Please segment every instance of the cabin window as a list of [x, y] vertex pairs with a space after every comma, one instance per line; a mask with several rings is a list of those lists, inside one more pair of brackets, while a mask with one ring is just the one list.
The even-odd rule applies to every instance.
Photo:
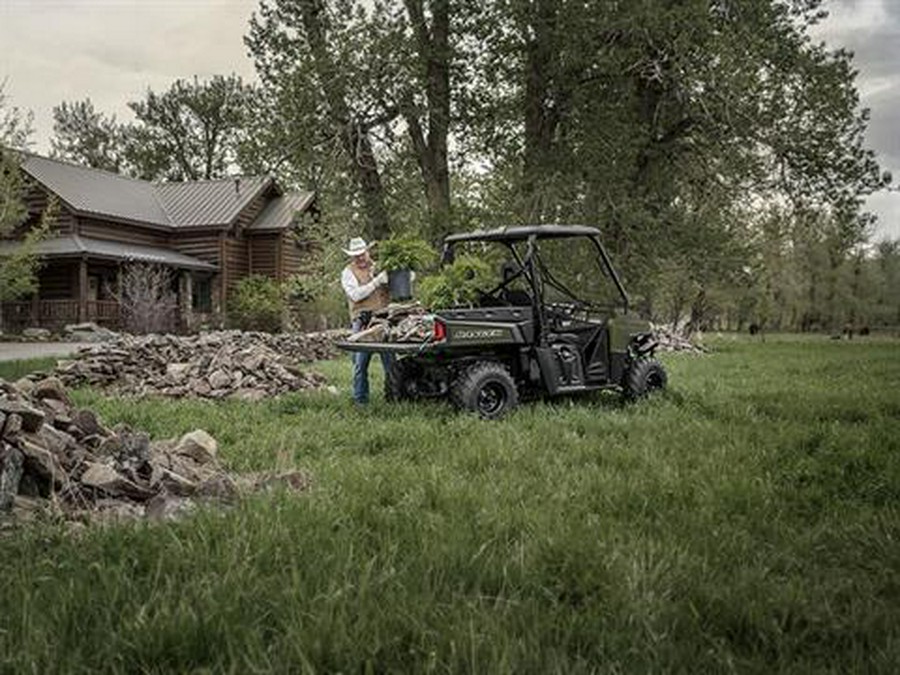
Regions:
[[208, 277], [195, 277], [193, 281], [192, 309], [197, 312], [212, 312], [212, 278]]

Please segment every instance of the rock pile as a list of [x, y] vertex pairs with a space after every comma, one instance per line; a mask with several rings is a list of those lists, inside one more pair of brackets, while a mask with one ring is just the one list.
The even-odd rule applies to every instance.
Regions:
[[651, 328], [658, 342], [658, 350], [664, 352], [686, 352], [698, 354], [704, 354], [709, 351], [701, 345], [696, 344], [689, 339], [662, 325], [652, 325]]
[[255, 400], [303, 389], [313, 389], [325, 386], [325, 378], [320, 374], [300, 368], [299, 363], [332, 357], [336, 352], [333, 343], [342, 332], [310, 334], [273, 334], [235, 331], [220, 331], [185, 337], [172, 335], [120, 336], [115, 340], [84, 348], [71, 360], [61, 362], [54, 372], [66, 386], [111, 387], [121, 394], [138, 396], [155, 395], [174, 397], [194, 396], [213, 399], [232, 398]]
[[0, 514], [12, 512], [21, 516], [50, 509], [70, 520], [102, 519], [128, 517], [169, 518], [191, 509], [199, 500], [210, 499], [229, 502], [245, 491], [281, 484], [294, 489], [304, 489], [308, 484], [308, 477], [301, 472], [271, 475], [234, 476], [223, 470], [217, 458], [218, 442], [203, 430], [195, 430], [174, 441], [152, 441], [147, 434], [122, 425], [109, 429], [91, 410], [75, 408], [58, 377], [51, 377], [35, 382], [26, 379], [13, 384], [0, 380]]

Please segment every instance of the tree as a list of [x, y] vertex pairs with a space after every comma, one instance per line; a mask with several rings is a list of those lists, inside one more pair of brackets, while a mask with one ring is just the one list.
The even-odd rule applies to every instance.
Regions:
[[157, 179], [192, 180], [217, 178], [225, 175], [235, 165], [237, 150], [246, 123], [247, 103], [253, 90], [236, 75], [225, 76], [217, 75], [206, 81], [176, 80], [167, 91], [160, 94], [148, 90], [146, 100], [128, 103], [139, 123], [131, 128], [128, 137], [129, 155], [141, 177]]
[[137, 118], [134, 123], [126, 124], [95, 110], [91, 99], [70, 103], [64, 102], [54, 108], [54, 137], [51, 142], [54, 155], [87, 166], [118, 172], [148, 180], [192, 180], [218, 178], [226, 175], [236, 167], [240, 145], [244, 140], [255, 90], [235, 75], [225, 76], [216, 75], [208, 80], [176, 80], [165, 92], [158, 93], [148, 89], [145, 99], [128, 103]]
[[376, 46], [383, 36], [374, 22], [367, 24], [365, 11], [350, 0], [335, 2], [333, 9], [322, 0], [274, 0], [260, 4], [259, 13], [254, 15], [246, 42], [255, 60], [259, 75], [270, 95], [296, 123], [296, 130], [310, 132], [308, 136], [288, 138], [288, 148], [304, 144], [308, 149], [339, 148], [352, 176], [361, 200], [369, 238], [387, 237], [390, 229], [383, 182], [372, 134], [374, 129], [395, 119], [398, 113], [385, 107], [382, 93], [388, 86]]
[[90, 97], [84, 100], [70, 103], [64, 102], [53, 108], [54, 128], [54, 136], [51, 140], [51, 156], [90, 167], [120, 173], [127, 165], [125, 153], [126, 126], [120, 124], [114, 115], [108, 116], [101, 112], [96, 111]]
[[[18, 234], [28, 218], [28, 211], [22, 200], [25, 183], [20, 167], [20, 150], [27, 146], [31, 130], [32, 115], [8, 105], [3, 83], [0, 83], [0, 239], [12, 237]], [[42, 215], [40, 221], [28, 230], [18, 248], [12, 253], [0, 259], [0, 303], [31, 294], [37, 290], [37, 272], [39, 268], [39, 259], [35, 253], [35, 247], [46, 234], [54, 217], [56, 207], [51, 203]], [[2, 328], [2, 312], [0, 312], [0, 328]]]

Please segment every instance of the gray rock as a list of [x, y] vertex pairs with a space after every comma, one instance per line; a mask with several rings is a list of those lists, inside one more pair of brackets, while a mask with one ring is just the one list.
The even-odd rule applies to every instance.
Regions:
[[208, 382], [204, 380], [200, 379], [191, 380], [190, 387], [194, 394], [201, 396], [207, 396], [211, 392], [211, 388]]
[[182, 455], [193, 459], [200, 464], [205, 464], [216, 459], [218, 447], [216, 440], [209, 434], [206, 431], [198, 429], [188, 433], [181, 437], [174, 450], [176, 454]]
[[180, 384], [185, 382], [191, 369], [191, 363], [171, 363], [166, 366], [166, 377], [172, 382], [176, 384]]
[[70, 340], [80, 342], [103, 342], [115, 340], [119, 335], [115, 332], [91, 322], [86, 323], [65, 325], [63, 332], [65, 337]]
[[23, 377], [16, 381], [13, 386], [20, 392], [25, 395], [30, 395], [33, 390], [34, 390], [35, 384], [32, 380], [26, 377]]
[[49, 399], [62, 402], [67, 405], [71, 405], [71, 401], [61, 380], [57, 377], [51, 376], [36, 382], [30, 395], [42, 400]]
[[86, 409], [78, 409], [72, 417], [72, 422], [85, 436], [98, 435], [104, 435], [105, 430], [101, 426], [94, 412]]
[[0, 441], [0, 512], [8, 512], [12, 507], [18, 491], [23, 472], [23, 466], [24, 458], [21, 452], [16, 448]]
[[69, 480], [68, 475], [55, 455], [44, 446], [29, 438], [22, 437], [17, 440], [17, 445], [24, 456], [26, 471], [32, 471], [41, 478], [48, 481], [56, 488], [67, 486]]
[[82, 485], [100, 490], [111, 496], [123, 496], [140, 501], [148, 499], [154, 495], [153, 491], [143, 488], [119, 474], [114, 468], [105, 464], [87, 462], [87, 471], [82, 474], [80, 481]]
[[[3, 437], [9, 439], [13, 438], [21, 432], [23, 424], [21, 416], [15, 413], [5, 414], [5, 421], [3, 427]], [[0, 415], [4, 415], [1, 412]]]
[[24, 338], [40, 340], [47, 340], [51, 337], [51, 333], [48, 329], [35, 327], [31, 327], [23, 330], [22, 335]]
[[0, 412], [4, 413], [8, 416], [12, 414], [18, 415], [22, 421], [22, 428], [28, 432], [36, 432], [43, 423], [45, 417], [44, 413], [24, 403], [7, 399], [0, 399]]
[[231, 376], [222, 369], [218, 369], [209, 375], [208, 380], [210, 387], [215, 390], [220, 389], [224, 389], [230, 385], [232, 380]]

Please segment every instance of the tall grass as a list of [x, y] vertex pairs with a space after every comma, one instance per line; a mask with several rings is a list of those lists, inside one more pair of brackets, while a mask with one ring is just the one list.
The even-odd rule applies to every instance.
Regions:
[[225, 512], [208, 510], [180, 523], [92, 529], [74, 536], [49, 523], [0, 539], [0, 667], [6, 672], [461, 672], [558, 673], [601, 672], [898, 672], [900, 657], [900, 345], [768, 339], [766, 343], [720, 342], [712, 357], [666, 357], [672, 388], [666, 395], [629, 407], [610, 395], [526, 405], [500, 423], [483, 423], [438, 404], [351, 406], [345, 361], [322, 365], [341, 387], [342, 395], [304, 394], [258, 404], [115, 400], [90, 391], [76, 392], [78, 402], [98, 409], [108, 421], [123, 421], [165, 437], [203, 426], [220, 440], [224, 459], [237, 470], [298, 466], [313, 472], [315, 485], [309, 494], [259, 496]]
[[44, 371], [48, 372], [56, 366], [58, 359], [54, 357], [43, 357], [14, 361], [0, 361], [0, 378], [10, 381], [15, 381], [23, 376], [36, 371]]

